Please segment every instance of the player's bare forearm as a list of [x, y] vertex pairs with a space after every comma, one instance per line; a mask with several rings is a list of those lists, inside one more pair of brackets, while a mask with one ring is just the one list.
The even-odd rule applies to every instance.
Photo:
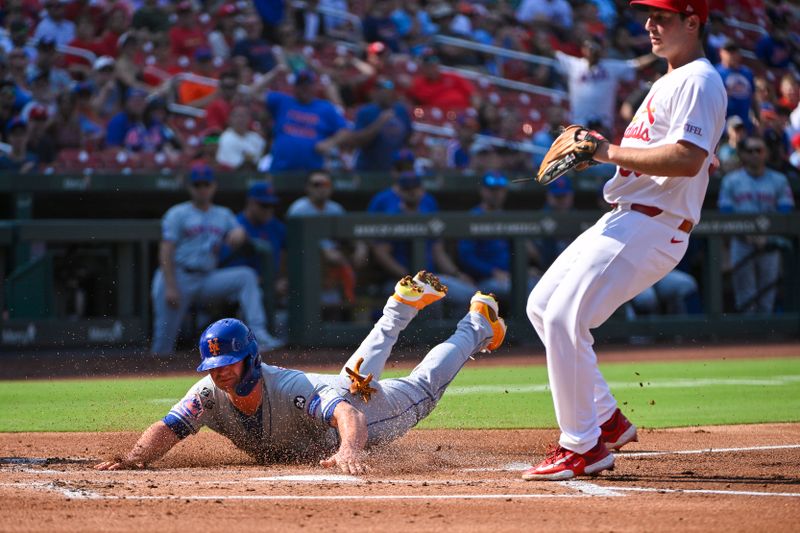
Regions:
[[99, 470], [114, 470], [143, 468], [150, 463], [162, 457], [180, 441], [177, 435], [162, 421], [157, 421], [148, 428], [141, 436], [131, 451], [122, 457], [100, 463], [94, 467]]
[[627, 147], [606, 143], [601, 144], [593, 158], [598, 162], [614, 164], [624, 169], [654, 176], [679, 177], [690, 177], [698, 174], [707, 156], [706, 150], [687, 142], [679, 142], [651, 148], [639, 148]]
[[352, 474], [361, 474], [366, 473], [367, 469], [364, 459], [364, 450], [367, 440], [367, 427], [366, 418], [362, 413], [346, 402], [340, 402], [334, 410], [331, 425], [338, 430], [341, 444], [336, 454], [320, 462], [322, 466], [328, 468], [338, 466], [342, 472]]

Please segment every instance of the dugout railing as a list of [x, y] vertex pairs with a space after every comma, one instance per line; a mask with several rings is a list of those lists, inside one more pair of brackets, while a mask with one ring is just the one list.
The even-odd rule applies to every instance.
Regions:
[[[662, 339], [701, 339], [746, 338], [762, 340], [785, 337], [796, 338], [800, 335], [800, 280], [798, 276], [797, 246], [800, 235], [800, 215], [730, 215], [707, 212], [692, 236], [706, 241], [702, 278], [698, 281], [702, 291], [702, 314], [672, 315], [656, 315], [627, 319], [617, 314], [593, 333], [597, 340]], [[568, 214], [532, 213], [511, 213], [477, 217], [466, 213], [441, 213], [431, 216], [381, 216], [358, 214], [335, 217], [292, 219], [288, 220], [288, 256], [290, 293], [289, 306], [290, 343], [303, 346], [354, 346], [370, 331], [371, 323], [331, 322], [322, 319], [320, 297], [323, 270], [319, 256], [319, 240], [411, 240], [412, 271], [424, 268], [426, 240], [435, 238], [453, 242], [458, 239], [503, 238], [510, 240], [512, 248], [512, 290], [510, 306], [504, 313], [508, 318], [510, 342], [539, 343], [525, 315], [528, 261], [523, 251], [527, 238], [574, 237], [597, 220], [598, 213], [585, 211]], [[725, 312], [723, 303], [724, 240], [735, 235], [764, 235], [781, 236], [789, 244], [783, 249], [782, 310], [776, 313], [753, 315]], [[442, 340], [455, 325], [456, 319], [426, 319], [412, 323], [409, 337], [421, 343]], [[376, 298], [378, 302], [387, 295], [382, 293]]]
[[[680, 336], [687, 340], [800, 338], [800, 283], [797, 252], [800, 233], [800, 215], [725, 215], [707, 211], [692, 237], [706, 241], [702, 275], [702, 314], [640, 317], [630, 321], [616, 315], [594, 333], [597, 340], [626, 340], [632, 338], [668, 339]], [[440, 237], [451, 242], [461, 238], [508, 238], [514, 250], [512, 276], [514, 287], [525, 287], [527, 264], [521, 251], [527, 238], [573, 237], [598, 219], [596, 210], [557, 215], [539, 211], [476, 217], [467, 213], [441, 213], [434, 216], [379, 216], [355, 213], [339, 217], [293, 218], [288, 220], [288, 267], [290, 290], [288, 305], [290, 342], [298, 347], [351, 346], [359, 342], [371, 327], [371, 317], [346, 322], [323, 319], [322, 270], [319, 248], [320, 239], [353, 240], [411, 240], [413, 271], [424, 266], [425, 240]], [[50, 219], [0, 223], [0, 263], [9, 264], [8, 257], [19, 259], [3, 276], [5, 294], [19, 271], [32, 261], [46, 260], [47, 254], [26, 257], [32, 246], [44, 246], [46, 250], [83, 245], [106, 250], [114, 266], [107, 284], [115, 313], [111, 316], [77, 317], [23, 317], [9, 308], [20, 303], [6, 301], [0, 319], [0, 352], [20, 347], [147, 346], [151, 334], [149, 295], [159, 235], [159, 220], [76, 220]], [[781, 311], [767, 315], [745, 315], [727, 312], [723, 302], [725, 253], [723, 243], [728, 237], [741, 234], [782, 236], [789, 245], [783, 248], [783, 278], [781, 282]], [[539, 343], [525, 316], [526, 289], [513, 290], [509, 307], [502, 312], [509, 318], [509, 343]], [[424, 344], [442, 339], [455, 326], [455, 318], [429, 318], [437, 315], [429, 313], [424, 320], [415, 321], [407, 338]], [[53, 281], [41, 276], [60, 274], [57, 269], [33, 269], [25, 281], [30, 288]], [[388, 296], [382, 286], [371, 294], [377, 304]], [[275, 299], [266, 291], [265, 302], [271, 315]], [[268, 269], [273, 263], [268, 258], [262, 262]], [[272, 272], [266, 272], [263, 279], [271, 279]]]
[[[4, 274], [1, 293], [4, 298], [0, 316], [0, 352], [16, 347], [57, 347], [130, 346], [140, 348], [149, 345], [151, 326], [150, 285], [157, 262], [157, 247], [161, 234], [160, 220], [49, 220], [9, 221], [0, 225], [0, 265], [7, 265], [7, 257], [13, 257], [15, 265]], [[86, 251], [102, 250], [109, 259], [108, 279], [104, 281], [110, 295], [87, 294], [88, 298], [109, 297], [114, 316], [66, 317], [55, 312], [54, 277], [60, 274], [53, 261], [54, 250], [72, 253], [70, 260], [61, 262], [61, 268], [86, 258]], [[249, 252], [261, 256], [261, 279], [268, 280], [274, 277], [273, 253], [268, 243], [261, 242]], [[274, 324], [275, 302], [272, 284], [265, 282], [262, 286], [266, 314]], [[45, 250], [37, 255], [30, 250], [33, 246]]]

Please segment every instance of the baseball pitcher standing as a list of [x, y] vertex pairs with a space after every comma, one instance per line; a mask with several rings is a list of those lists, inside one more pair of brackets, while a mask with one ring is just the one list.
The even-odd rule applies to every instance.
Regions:
[[619, 146], [601, 139], [592, 158], [598, 162], [616, 164], [617, 172], [604, 188], [604, 198], [614, 208], [575, 240], [554, 262], [528, 297], [527, 314], [545, 346], [554, 407], [561, 434], [558, 444], [542, 461], [522, 474], [526, 480], [561, 480], [614, 468], [613, 451], [637, 438], [635, 426], [623, 416], [599, 370], [590, 330], [603, 324], [618, 307], [665, 276], [678, 264], [686, 250], [690, 232], [699, 220], [715, 150], [724, 129], [727, 95], [721, 79], [703, 53], [702, 37], [709, 10], [705, 0], [636, 0], [629, 3], [648, 8], [647, 26], [654, 54], [668, 61], [668, 73], [655, 83], [626, 130]]

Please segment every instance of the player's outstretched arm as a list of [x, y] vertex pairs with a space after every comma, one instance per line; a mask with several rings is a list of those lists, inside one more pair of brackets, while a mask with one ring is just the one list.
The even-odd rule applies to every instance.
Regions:
[[624, 169], [654, 176], [679, 177], [690, 177], [698, 174], [708, 154], [704, 149], [685, 141], [648, 148], [624, 147], [603, 142], [598, 148], [593, 158], [598, 162], [614, 164]]
[[326, 460], [319, 461], [322, 467], [330, 468], [338, 466], [344, 474], [365, 474], [368, 469], [364, 461], [364, 449], [367, 439], [367, 428], [366, 417], [346, 401], [342, 401], [335, 407], [330, 426], [336, 427], [339, 433], [341, 443], [338, 452]]
[[131, 451], [122, 457], [100, 463], [93, 468], [100, 470], [115, 470], [144, 468], [148, 464], [162, 457], [174, 446], [179, 442], [179, 438], [163, 421], [159, 420], [150, 426], [141, 436]]

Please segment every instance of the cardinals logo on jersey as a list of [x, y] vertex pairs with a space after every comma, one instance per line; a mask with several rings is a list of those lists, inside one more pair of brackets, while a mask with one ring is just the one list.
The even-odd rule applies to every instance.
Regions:
[[649, 134], [650, 128], [655, 122], [655, 114], [656, 110], [653, 101], [655, 93], [647, 101], [642, 109], [640, 108], [625, 131], [623, 137], [626, 138], [639, 139], [648, 143], [651, 139]]
[[207, 340], [208, 348], [211, 354], [216, 356], [220, 354], [220, 350], [218, 338], [216, 337]]

